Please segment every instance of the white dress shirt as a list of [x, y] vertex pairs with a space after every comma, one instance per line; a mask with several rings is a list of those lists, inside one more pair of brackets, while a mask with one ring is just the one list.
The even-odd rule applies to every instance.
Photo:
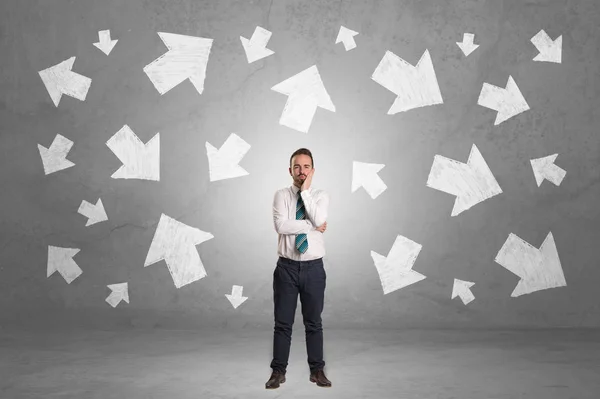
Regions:
[[[329, 207], [329, 195], [323, 190], [314, 189], [311, 187], [307, 190], [301, 191], [301, 196], [304, 204], [306, 218], [302, 220], [296, 220], [296, 214], [297, 200], [299, 188], [293, 185], [276, 191], [273, 202], [273, 217], [275, 230], [278, 234], [278, 255], [292, 260], [303, 261], [316, 259], [326, 256], [323, 233], [315, 229], [326, 221]], [[296, 234], [307, 234], [308, 248], [304, 255], [295, 246]]]

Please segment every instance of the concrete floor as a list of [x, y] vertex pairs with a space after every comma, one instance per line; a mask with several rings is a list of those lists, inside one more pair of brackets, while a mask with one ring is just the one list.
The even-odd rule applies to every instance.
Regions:
[[422, 398], [467, 399], [524, 398], [596, 399], [600, 398], [600, 330], [459, 331], [455, 330], [325, 330], [325, 371], [333, 386], [329, 388], [321, 388], [309, 382], [303, 330], [295, 327], [286, 382], [277, 390], [265, 390], [264, 385], [270, 374], [272, 330], [203, 331], [145, 330], [111, 331], [83, 330], [26, 332], [6, 329], [0, 332], [0, 397], [8, 399], [30, 398], [127, 399], [143, 398], [196, 399], [233, 398]]

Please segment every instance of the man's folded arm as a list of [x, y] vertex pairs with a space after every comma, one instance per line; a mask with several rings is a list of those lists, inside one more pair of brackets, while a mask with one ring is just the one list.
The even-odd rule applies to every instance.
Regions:
[[287, 235], [305, 234], [314, 229], [313, 223], [308, 219], [301, 220], [289, 219], [287, 215], [283, 194], [281, 191], [276, 191], [273, 202], [273, 214], [274, 226], [277, 233]]
[[308, 190], [301, 191], [301, 194], [307, 216], [312, 222], [314, 226], [318, 227], [325, 223], [328, 215], [329, 198], [328, 192], [322, 191], [317, 196], [314, 190], [310, 189]]

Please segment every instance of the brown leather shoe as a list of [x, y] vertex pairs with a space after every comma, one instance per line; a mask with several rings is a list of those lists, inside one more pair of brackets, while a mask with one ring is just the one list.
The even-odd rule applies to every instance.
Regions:
[[331, 383], [326, 377], [323, 370], [321, 369], [320, 369], [310, 375], [310, 381], [312, 382], [316, 382], [317, 385], [323, 387], [331, 387]]
[[267, 389], [274, 389], [279, 387], [280, 383], [284, 383], [286, 381], [285, 377], [285, 373], [283, 373], [279, 371], [273, 371], [270, 378], [265, 385], [266, 390]]

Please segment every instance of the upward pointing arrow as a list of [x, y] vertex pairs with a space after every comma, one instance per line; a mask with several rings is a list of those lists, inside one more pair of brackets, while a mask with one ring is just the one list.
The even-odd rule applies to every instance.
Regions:
[[548, 156], [540, 158], [530, 160], [536, 182], [539, 188], [545, 178], [554, 184], [554, 185], [559, 186], [566, 174], [565, 170], [555, 165], [554, 162], [558, 154], [553, 154]]
[[67, 248], [52, 246], [48, 246], [47, 275], [49, 278], [54, 272], [58, 271], [68, 284], [69, 284], [79, 276], [82, 274], [82, 271], [72, 258], [81, 250], [77, 248]]
[[189, 79], [199, 93], [202, 94], [204, 87], [205, 74], [213, 39], [189, 36], [162, 32], [157, 32], [163, 42], [169, 50], [164, 54], [143, 68], [144, 71], [150, 79], [161, 96], [185, 80]]
[[58, 107], [62, 96], [64, 94], [84, 102], [92, 80], [89, 78], [71, 71], [73, 67], [76, 57], [72, 57], [60, 63], [38, 72], [55, 106]]
[[458, 279], [455, 278], [451, 296], [451, 299], [454, 299], [458, 295], [462, 301], [464, 305], [466, 305], [475, 299], [475, 298], [470, 289], [475, 283]]
[[127, 282], [123, 283], [120, 283], [108, 285], [106, 286], [111, 290], [111, 294], [104, 300], [110, 304], [113, 308], [117, 306], [122, 300], [129, 303], [128, 284]]
[[349, 29], [343, 26], [341, 26], [335, 43], [343, 42], [346, 51], [352, 50], [356, 47], [356, 43], [354, 39], [354, 36], [358, 35], [358, 32]]
[[376, 68], [371, 78], [378, 83], [398, 96], [390, 108], [387, 114], [393, 114], [421, 107], [444, 103], [443, 101], [429, 52], [426, 49], [417, 65], [413, 66], [390, 51], [386, 51], [384, 56]]
[[162, 213], [143, 267], [146, 267], [164, 259], [177, 289], [202, 278], [207, 275], [197, 250], [195, 246], [215, 237], [210, 233], [194, 228], [184, 224]]
[[275, 85], [270, 89], [289, 96], [282, 114], [279, 123], [283, 125], [305, 133], [307, 133], [317, 108], [321, 107], [330, 111], [335, 112], [335, 107], [325, 88], [315, 64], [297, 74]]
[[456, 42], [456, 43], [465, 55], [466, 56], [470, 55], [473, 51], [479, 47], [480, 46], [473, 43], [474, 39], [474, 34], [470, 33], [464, 33], [462, 42]]
[[354, 193], [361, 185], [365, 189], [372, 199], [376, 198], [387, 189], [385, 182], [378, 176], [378, 172], [386, 166], [383, 164], [366, 163], [353, 161], [353, 167], [351, 193]]
[[99, 42], [93, 43], [95, 47], [99, 49], [107, 55], [109, 55], [112, 50], [118, 41], [119, 40], [111, 40], [110, 30], [103, 30], [98, 32]]

